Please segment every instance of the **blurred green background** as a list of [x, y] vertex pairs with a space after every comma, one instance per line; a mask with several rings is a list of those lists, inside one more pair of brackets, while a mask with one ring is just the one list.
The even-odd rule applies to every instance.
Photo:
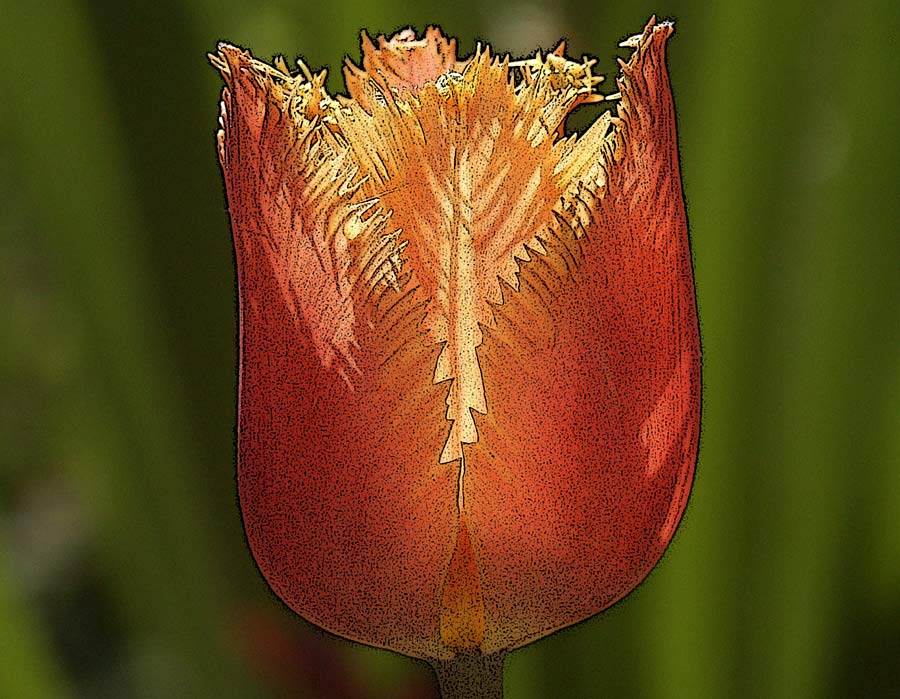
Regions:
[[271, 596], [255, 570], [241, 533], [233, 478], [236, 353], [234, 277], [229, 228], [214, 146], [220, 80], [204, 57], [223, 38], [250, 47], [258, 57], [302, 54], [313, 68], [332, 66], [331, 89], [343, 90], [338, 70], [343, 55], [358, 57], [358, 31], [387, 32], [439, 22], [467, 54], [478, 38], [519, 54], [568, 36], [570, 53], [597, 55], [602, 71], [612, 73], [618, 40], [641, 29], [652, 12], [678, 21], [668, 57], [679, 115], [682, 166], [691, 224], [704, 346], [704, 420], [698, 474], [686, 519], [665, 559], [646, 583], [614, 610], [510, 655], [506, 675], [508, 699], [555, 697], [798, 697], [896, 696], [900, 685], [900, 184], [900, 4], [887, 0], [857, 4], [771, 0], [744, 4], [689, 1], [614, 3], [471, 2], [156, 0], [147, 3], [3, 0], [0, 12], [0, 287], [3, 303], [0, 412], [0, 697], [322, 697], [435, 697], [435, 686], [426, 665], [334, 638], [292, 616]]

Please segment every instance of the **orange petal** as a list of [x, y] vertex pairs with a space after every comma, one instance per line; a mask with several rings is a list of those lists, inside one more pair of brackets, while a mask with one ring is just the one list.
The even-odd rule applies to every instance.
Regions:
[[476, 420], [481, 439], [467, 453], [466, 504], [479, 547], [486, 619], [485, 652], [515, 647], [597, 613], [627, 594], [650, 572], [668, 544], [687, 501], [696, 457], [700, 401], [700, 349], [686, 219], [677, 160], [674, 113], [663, 51], [672, 25], [650, 23], [620, 80], [622, 99], [613, 136], [602, 141], [602, 167], [577, 174], [564, 196], [568, 205], [544, 243], [549, 253], [522, 267], [520, 293], [509, 293], [495, 312], [497, 327], [486, 331], [479, 353], [489, 398], [487, 415]]
[[363, 53], [362, 70], [347, 60], [344, 69], [345, 81], [349, 95], [367, 110], [372, 111], [363, 85], [368, 82], [376, 86], [377, 93], [383, 97], [392, 91], [401, 95], [405, 92], [414, 92], [429, 83], [437, 81], [440, 76], [448, 71], [457, 70], [456, 39], [445, 39], [438, 27], [429, 27], [423, 39], [418, 39], [410, 28], [402, 31], [387, 40], [383, 35], [378, 37], [376, 46], [364, 31], [361, 37]]

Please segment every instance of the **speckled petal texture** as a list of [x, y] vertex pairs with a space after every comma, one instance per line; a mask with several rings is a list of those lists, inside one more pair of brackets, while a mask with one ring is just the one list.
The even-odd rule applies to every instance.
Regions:
[[457, 59], [455, 42], [432, 28], [420, 40], [411, 31], [363, 43], [363, 66], [344, 69], [350, 97], [327, 95], [323, 75], [263, 64], [242, 50], [224, 43], [211, 59], [225, 79], [219, 144], [238, 265], [240, 332], [238, 483], [242, 515], [253, 555], [271, 587], [289, 606], [316, 625], [352, 639], [433, 660], [514, 648], [602, 611], [632, 590], [653, 568], [674, 534], [690, 492], [699, 433], [700, 349], [688, 236], [678, 163], [674, 113], [663, 51], [673, 25], [651, 21], [643, 33], [627, 42], [635, 51], [620, 69], [618, 106], [578, 137], [564, 137], [564, 119], [578, 103], [603, 101], [589, 62], [575, 63], [558, 51], [513, 63], [481, 49], [472, 58]]

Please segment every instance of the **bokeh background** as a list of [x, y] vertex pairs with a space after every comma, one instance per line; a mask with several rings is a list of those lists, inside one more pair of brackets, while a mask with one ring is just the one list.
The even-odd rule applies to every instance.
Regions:
[[[685, 521], [662, 564], [634, 594], [607, 613], [510, 655], [506, 671], [507, 697], [896, 697], [900, 687], [900, 187], [900, 4], [889, 0], [860, 2], [769, 0], [743, 3], [687, 1], [561, 3], [247, 0], [121, 2], [105, 0], [0, 2], [0, 552], [0, 696], [14, 698], [199, 697], [434, 698], [437, 690], [425, 664], [328, 636], [290, 614], [267, 590], [254, 568], [240, 529], [233, 474], [236, 365], [235, 289], [230, 234], [214, 145], [220, 80], [204, 57], [222, 37], [249, 47], [260, 57], [302, 54], [313, 68], [332, 66], [331, 89], [343, 90], [338, 67], [344, 55], [358, 56], [358, 29], [382, 32], [439, 22], [469, 52], [480, 37], [502, 50], [523, 54], [567, 36], [572, 55], [591, 54], [611, 74], [619, 40], [640, 30], [652, 12], [678, 20], [668, 57], [677, 105], [704, 344], [704, 420], [697, 478]], [[577, 129], [594, 115], [581, 112], [572, 122]]]

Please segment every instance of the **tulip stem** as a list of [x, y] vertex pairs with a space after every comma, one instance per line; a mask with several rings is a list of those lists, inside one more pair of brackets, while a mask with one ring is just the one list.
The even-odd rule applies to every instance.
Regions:
[[480, 653], [461, 653], [450, 660], [433, 660], [432, 664], [438, 679], [442, 699], [503, 699], [503, 676], [505, 651], [487, 655]]

